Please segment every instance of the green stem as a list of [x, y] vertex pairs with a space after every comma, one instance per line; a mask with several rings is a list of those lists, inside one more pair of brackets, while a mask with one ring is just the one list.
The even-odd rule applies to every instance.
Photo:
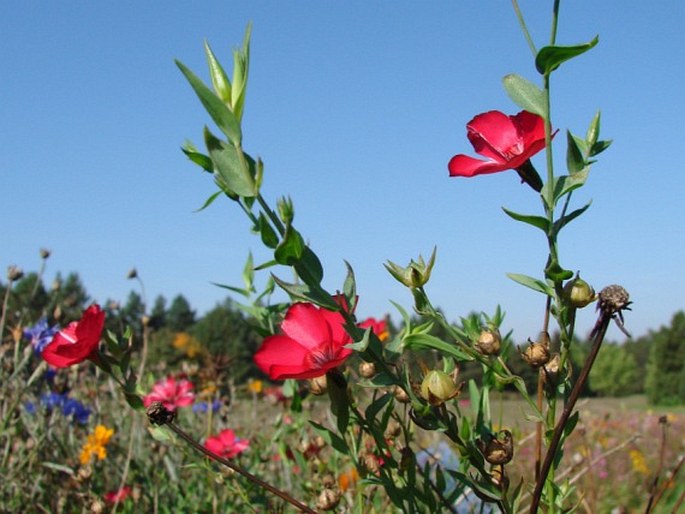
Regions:
[[281, 236], [282, 238], [285, 234], [285, 228], [281, 221], [275, 213], [266, 202], [260, 192], [257, 197], [257, 201], [271, 221]]
[[555, 0], [553, 8], [552, 22], [552, 26], [550, 40], [550, 45], [555, 45], [557, 33], [559, 12], [560, 0]]
[[534, 43], [528, 30], [517, 0], [512, 0], [512, 4], [518, 20], [520, 26], [527, 43], [534, 57], [538, 54]]

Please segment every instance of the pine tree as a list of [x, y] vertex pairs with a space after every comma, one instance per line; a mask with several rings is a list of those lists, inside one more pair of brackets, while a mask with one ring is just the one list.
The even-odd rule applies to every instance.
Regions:
[[663, 327], [657, 332], [652, 334], [652, 343], [647, 370], [646, 390], [650, 403], [662, 405], [672, 405], [685, 403], [685, 314], [681, 311], [673, 316], [670, 327]]

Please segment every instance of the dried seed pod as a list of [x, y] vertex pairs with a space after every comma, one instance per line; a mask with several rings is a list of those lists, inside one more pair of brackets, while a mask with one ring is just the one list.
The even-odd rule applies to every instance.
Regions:
[[531, 366], [534, 368], [538, 368], [546, 364], [550, 359], [550, 353], [547, 345], [535, 342], [529, 340], [529, 346], [521, 353], [521, 357]]
[[316, 396], [321, 396], [327, 392], [327, 379], [326, 375], [321, 375], [323, 376], [313, 378], [308, 380], [309, 389], [310, 393]]
[[376, 368], [374, 362], [361, 362], [358, 369], [360, 375], [364, 378], [370, 379], [376, 375]]
[[320, 494], [317, 500], [316, 505], [317, 509], [326, 511], [335, 509], [339, 503], [341, 496], [339, 492], [333, 489], [325, 488]]
[[395, 385], [393, 389], [393, 394], [396, 400], [400, 403], [409, 403], [411, 400], [409, 395], [401, 386], [397, 385]]
[[493, 329], [487, 328], [481, 331], [478, 340], [475, 344], [475, 348], [483, 355], [498, 355], [501, 348], [501, 336], [499, 332], [496, 328]]
[[502, 465], [511, 461], [514, 452], [513, 445], [513, 436], [509, 430], [501, 430], [496, 434], [489, 434], [483, 438], [478, 440], [477, 444], [487, 462], [491, 464]]

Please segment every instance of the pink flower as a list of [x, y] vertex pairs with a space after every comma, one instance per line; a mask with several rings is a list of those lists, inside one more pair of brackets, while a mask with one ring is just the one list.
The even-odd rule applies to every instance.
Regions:
[[150, 393], [143, 398], [144, 407], [147, 407], [154, 402], [162, 402], [165, 408], [172, 411], [179, 407], [189, 406], [193, 403], [195, 396], [193, 392], [193, 385], [189, 380], [185, 379], [177, 380], [170, 376], [156, 383]]
[[477, 153], [488, 158], [486, 161], [461, 154], [455, 155], [448, 164], [450, 176], [471, 177], [477, 175], [494, 173], [511, 169], [516, 170], [524, 181], [537, 191], [541, 189], [542, 183], [529, 160], [534, 155], [544, 149], [545, 145], [544, 121], [542, 117], [526, 111], [522, 111], [511, 117], [499, 111], [489, 111], [473, 118], [467, 125], [467, 136]]
[[72, 322], [65, 328], [58, 332], [43, 350], [42, 355], [43, 359], [51, 365], [58, 368], [68, 367], [81, 362], [91, 357], [97, 352], [104, 324], [105, 314], [97, 304], [93, 304], [84, 311], [80, 320]]
[[330, 370], [341, 365], [351, 354], [353, 350], [343, 347], [353, 341], [344, 328], [344, 317], [339, 313], [320, 308], [308, 303], [296, 303], [289, 308], [281, 325], [282, 334], [267, 337], [254, 356], [257, 366], [273, 380], [315, 378], [323, 375]]
[[132, 489], [130, 486], [126, 486], [116, 491], [112, 491], [105, 494], [104, 497], [105, 501], [112, 504], [116, 503], [120, 503], [124, 501], [131, 493]]
[[250, 441], [246, 439], [240, 439], [236, 437], [234, 431], [231, 429], [225, 429], [215, 436], [209, 437], [205, 442], [204, 446], [210, 451], [221, 457], [229, 459], [235, 457], [249, 447]]

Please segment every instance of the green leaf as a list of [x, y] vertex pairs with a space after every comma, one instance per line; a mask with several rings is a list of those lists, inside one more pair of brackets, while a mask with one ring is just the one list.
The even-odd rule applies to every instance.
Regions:
[[[330, 401], [331, 412], [336, 418], [336, 423], [340, 434], [344, 436], [348, 426], [350, 417], [350, 400], [347, 388], [347, 382], [339, 371], [335, 370], [326, 373], [327, 385], [327, 390]], [[336, 371], [339, 375], [339, 379], [336, 375]]]
[[256, 186], [253, 176], [250, 171], [248, 162], [241, 149], [231, 144], [218, 139], [205, 126], [205, 142], [211, 158], [214, 164], [215, 170], [224, 182], [227, 187], [236, 194], [241, 196], [248, 197], [256, 196]]
[[576, 143], [576, 140], [569, 130], [567, 130], [567, 152], [566, 156], [567, 168], [570, 175], [572, 175], [582, 170], [586, 164], [581, 150]]
[[601, 114], [599, 110], [595, 114], [587, 131], [585, 140], [588, 146], [591, 148], [597, 143], [600, 131], [600, 120]]
[[290, 225], [288, 225], [282, 240], [277, 246], [274, 253], [274, 258], [279, 264], [291, 266], [296, 264], [302, 257], [304, 252], [305, 246], [304, 240], [297, 230], [296, 230]]
[[240, 145], [242, 138], [241, 128], [239, 120], [220, 98], [212, 91], [189, 69], [179, 61], [177, 59], [175, 62], [188, 81], [211, 118], [234, 145]]
[[260, 212], [259, 219], [258, 217], [259, 230], [262, 242], [269, 248], [274, 249], [277, 247], [279, 242], [277, 234], [271, 226], [268, 220], [264, 214]]
[[572, 271], [564, 269], [557, 261], [552, 261], [546, 266], [545, 271], [546, 278], [550, 280], [555, 283], [561, 282], [570, 279], [575, 275]]
[[71, 476], [75, 474], [74, 470], [70, 467], [57, 463], [44, 461], [40, 463], [42, 466], [53, 470], [62, 472]]
[[217, 197], [224, 193], [222, 192], [224, 191], [217, 191], [208, 197], [208, 198], [202, 206], [198, 209], [193, 212], [199, 212], [205, 209], [211, 205]]
[[524, 286], [546, 295], [551, 297], [554, 296], [554, 292], [553, 288], [543, 281], [523, 274], [507, 273], [508, 277], [518, 283]]
[[512, 218], [518, 221], [526, 223], [538, 228], [547, 233], [549, 229], [549, 221], [545, 218], [540, 216], [530, 215], [525, 215], [513, 212], [503, 207], [504, 212]]
[[605, 150], [611, 145], [612, 141], [613, 140], [605, 140], [603, 141], [597, 141], [592, 147], [590, 151], [590, 156], [592, 157], [597, 155]]
[[272, 274], [272, 276], [277, 285], [287, 293], [294, 299], [313, 303], [319, 306], [332, 311], [337, 311], [341, 308], [326, 291], [319, 287], [314, 288], [306, 284], [292, 284], [285, 282]]
[[562, 63], [580, 55], [597, 45], [599, 39], [596, 35], [590, 42], [578, 45], [570, 46], [551, 46], [543, 47], [538, 53], [535, 60], [536, 68], [541, 75], [547, 75], [559, 67]]
[[[563, 196], [580, 187], [586, 182], [589, 174], [589, 167], [587, 167], [582, 170], [570, 176], [560, 176], [555, 178], [554, 183], [554, 192], [553, 197], [555, 203]], [[545, 187], [547, 187], [546, 183]]]
[[352, 267], [347, 260], [345, 261], [346, 271], [347, 269], [346, 277], [343, 286], [343, 293], [345, 297], [351, 300], [352, 304], [349, 308], [354, 311], [357, 294], [356, 289], [356, 282], [354, 272]]
[[206, 40], [205, 40], [204, 44], [211, 80], [215, 91], [221, 100], [228, 105], [231, 106], [231, 84], [223, 68], [215, 56]]
[[393, 395], [390, 393], [385, 393], [374, 401], [366, 408], [365, 413], [365, 418], [370, 422], [375, 419], [377, 414], [393, 399]]
[[338, 452], [342, 454], [347, 455], [350, 453], [350, 449], [344, 439], [326, 427], [314, 421], [308, 421], [313, 427], [324, 439], [326, 443], [330, 445]]
[[545, 118], [547, 117], [545, 105], [545, 96], [543, 91], [531, 82], [517, 74], [508, 74], [503, 79], [503, 84], [506, 91], [512, 101], [525, 110]]
[[234, 51], [233, 87], [232, 92], [232, 105], [236, 116], [239, 121], [242, 117], [244, 106], [249, 67], [250, 43], [251, 31], [252, 26], [250, 22], [246, 28], [242, 49]]
[[295, 270], [300, 278], [307, 284], [313, 287], [319, 287], [324, 275], [324, 271], [321, 263], [317, 255], [312, 251], [310, 247], [306, 246], [304, 249], [301, 259], [294, 266]]
[[182, 150], [187, 157], [193, 162], [201, 167], [206, 171], [213, 174], [214, 168], [213, 163], [209, 156], [196, 151], [189, 150], [186, 148], [182, 147]]
[[590, 206], [592, 202], [591, 201], [581, 208], [577, 209], [570, 213], [555, 221], [554, 226], [556, 234], [566, 225], [571, 221], [579, 216], [585, 212]]
[[409, 334], [403, 338], [403, 344], [406, 349], [417, 348], [424, 348], [433, 349], [452, 356], [461, 361], [471, 361], [473, 358], [455, 345], [443, 341], [434, 336], [427, 334], [416, 333], [414, 334]]

